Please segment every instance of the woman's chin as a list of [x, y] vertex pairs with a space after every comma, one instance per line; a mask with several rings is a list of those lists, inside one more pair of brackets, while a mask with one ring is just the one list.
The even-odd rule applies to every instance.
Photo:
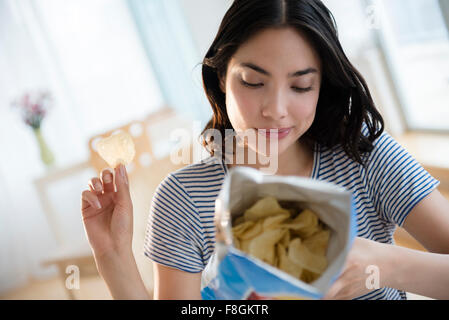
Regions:
[[270, 158], [281, 155], [285, 150], [285, 148], [280, 146], [275, 147], [277, 148], [268, 148], [264, 149], [258, 148], [254, 148], [250, 147], [251, 151], [257, 154], [257, 156], [265, 158]]

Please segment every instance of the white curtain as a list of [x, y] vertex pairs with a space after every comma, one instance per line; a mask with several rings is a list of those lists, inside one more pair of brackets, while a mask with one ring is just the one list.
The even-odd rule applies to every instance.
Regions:
[[[51, 91], [55, 102], [42, 126], [42, 132], [56, 159], [55, 169], [66, 167], [88, 159], [87, 143], [90, 136], [142, 117], [163, 106], [163, 99], [125, 0], [0, 0], [0, 242], [0, 293], [23, 284], [30, 277], [42, 278], [54, 275], [57, 269], [43, 267], [40, 262], [58, 246], [32, 181], [47, 174], [47, 170], [40, 161], [38, 147], [32, 132], [21, 120], [19, 114], [10, 107], [11, 100], [29, 90], [46, 89]], [[71, 236], [85, 237], [80, 226], [79, 198], [82, 190], [88, 184], [83, 175], [71, 183], [50, 192], [56, 206], [62, 215], [61, 219], [71, 224], [72, 218], [77, 224]], [[85, 186], [80, 185], [80, 181], [85, 182]]]
[[[198, 49], [195, 45], [188, 23], [179, 0], [126, 0], [132, 14], [147, 54], [151, 60], [154, 72], [167, 103], [175, 108], [179, 113], [192, 117], [204, 126], [213, 115], [202, 86], [201, 67], [202, 58], [198, 53]], [[189, 4], [194, 6], [194, 1]]]
[[38, 161], [33, 161], [38, 151], [37, 146], [30, 131], [21, 122], [17, 115], [11, 110], [10, 103], [16, 95], [29, 88], [49, 87], [52, 76], [51, 69], [46, 68], [44, 63], [24, 21], [24, 12], [20, 12], [15, 1], [0, 1], [0, 117], [1, 121], [0, 130], [0, 185], [1, 197], [0, 208], [1, 248], [0, 292], [24, 283], [29, 275], [40, 276], [44, 275], [49, 270], [43, 270], [39, 265], [40, 258], [51, 248], [54, 240], [40, 208], [38, 199], [31, 183], [33, 177], [41, 173], [43, 169]]

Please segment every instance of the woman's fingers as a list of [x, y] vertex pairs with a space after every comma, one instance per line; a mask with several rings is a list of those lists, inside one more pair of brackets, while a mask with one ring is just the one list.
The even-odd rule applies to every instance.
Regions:
[[93, 191], [97, 194], [101, 194], [103, 191], [103, 185], [100, 179], [96, 177], [95, 177], [90, 180], [89, 185]]
[[101, 209], [101, 205], [97, 196], [91, 191], [86, 190], [82, 192], [82, 210], [89, 208], [87, 207], [92, 207], [96, 209]]
[[123, 204], [127, 203], [126, 204], [130, 203], [130, 195], [129, 190], [128, 179], [127, 175], [126, 168], [123, 164], [119, 164], [114, 170], [115, 170], [115, 182], [117, 190], [117, 199]]
[[128, 179], [125, 165], [120, 164], [114, 169], [115, 173], [115, 186], [114, 183], [114, 178], [113, 174], [110, 170], [106, 169], [101, 172], [101, 179], [97, 177], [92, 178], [89, 182], [90, 191], [86, 190], [82, 193], [82, 208], [83, 210], [89, 207], [92, 207], [96, 209], [101, 209], [101, 204], [99, 200], [99, 196], [110, 192], [114, 193], [117, 200], [123, 205], [132, 205], [130, 198]]
[[106, 169], [101, 172], [101, 179], [103, 183], [103, 188], [105, 193], [112, 192], [116, 191], [115, 190], [113, 180], [113, 175], [111, 171], [107, 169]]

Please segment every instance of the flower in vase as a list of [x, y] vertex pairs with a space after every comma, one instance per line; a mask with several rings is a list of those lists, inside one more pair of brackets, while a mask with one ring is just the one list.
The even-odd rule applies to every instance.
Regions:
[[53, 102], [53, 98], [48, 91], [37, 91], [35, 92], [28, 92], [13, 101], [12, 104], [13, 108], [18, 109], [21, 114], [22, 119], [25, 123], [27, 125], [34, 129], [39, 129], [43, 120], [48, 112]]
[[47, 145], [41, 131], [41, 126], [42, 122], [52, 105], [53, 101], [52, 97], [48, 91], [37, 91], [33, 92], [28, 92], [19, 97], [12, 102], [12, 107], [20, 111], [22, 119], [26, 125], [32, 128], [40, 149], [41, 157], [44, 164], [49, 167], [54, 163], [54, 158], [53, 154]]

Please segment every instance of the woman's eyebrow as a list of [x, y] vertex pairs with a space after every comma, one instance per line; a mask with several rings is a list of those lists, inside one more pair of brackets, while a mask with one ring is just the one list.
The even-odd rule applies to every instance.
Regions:
[[[256, 65], [252, 63], [249, 63], [245, 62], [240, 64], [241, 67], [246, 67], [251, 69], [259, 73], [263, 74], [267, 76], [271, 76], [271, 74], [267, 71]], [[301, 70], [288, 74], [288, 77], [297, 77], [312, 73], [317, 73], [318, 71], [317, 69], [310, 67], [304, 70]]]

